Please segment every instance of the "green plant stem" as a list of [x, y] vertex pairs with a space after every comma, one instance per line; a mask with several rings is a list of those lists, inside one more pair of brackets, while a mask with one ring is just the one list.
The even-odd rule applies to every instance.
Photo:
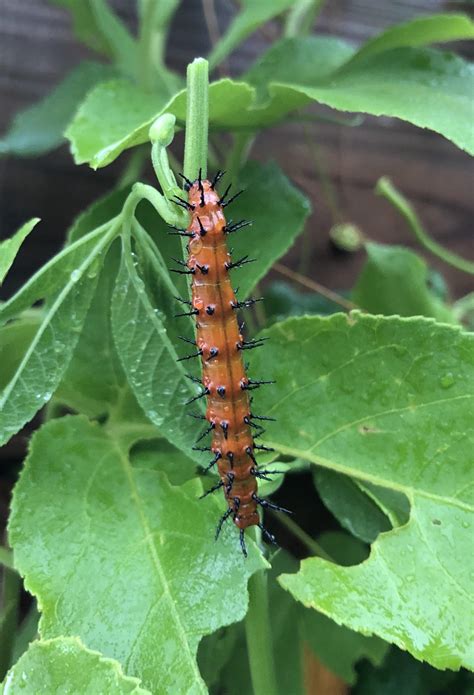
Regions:
[[317, 16], [321, 10], [325, 0], [297, 0], [289, 11], [286, 18], [284, 36], [287, 38], [308, 35], [313, 26]]
[[158, 2], [158, 0], [141, 0], [140, 22], [138, 52], [138, 82], [147, 91], [151, 91], [156, 88], [166, 92], [171, 96], [174, 92], [176, 87], [176, 80], [173, 74], [165, 67], [165, 46], [168, 27], [175, 9], [171, 2], [168, 8], [165, 7], [166, 3]]
[[280, 263], [274, 263], [273, 269], [288, 278], [317, 293], [342, 307], [347, 311], [358, 310], [362, 310], [358, 305], [317, 282], [301, 274], [294, 271]]
[[284, 514], [276, 515], [279, 522], [284, 526], [297, 538], [303, 543], [311, 554], [329, 561], [334, 562], [334, 559], [323, 549], [321, 545], [310, 536], [289, 517]]
[[448, 264], [460, 270], [469, 274], [474, 274], [474, 263], [468, 261], [446, 249], [431, 238], [424, 229], [419, 220], [413, 208], [406, 198], [399, 192], [388, 177], [382, 177], [377, 183], [375, 189], [376, 193], [386, 198], [400, 213], [405, 219], [409, 227], [422, 246]]
[[14, 570], [13, 555], [12, 551], [7, 548], [0, 546], [0, 565], [2, 565], [6, 568], [10, 570]]
[[209, 110], [208, 105], [208, 62], [202, 58], [197, 58], [187, 67], [187, 93], [186, 124], [184, 158], [184, 175], [191, 180], [196, 179], [200, 168], [204, 179], [207, 175], [207, 151]]
[[138, 52], [139, 56], [138, 63], [138, 81], [145, 90], [150, 91], [152, 87], [153, 73], [153, 63], [152, 56], [154, 28], [153, 25], [153, 18], [154, 10], [152, 0], [144, 0], [142, 4], [142, 9], [139, 34], [139, 43]]
[[0, 680], [2, 680], [11, 663], [11, 659], [15, 638], [18, 619], [21, 582], [20, 578], [16, 571], [4, 568], [3, 573], [2, 592], [0, 604], [3, 608], [3, 614], [0, 621]]
[[267, 572], [263, 570], [253, 574], [248, 583], [249, 597], [249, 608], [245, 620], [245, 628], [249, 662], [253, 691], [253, 695], [278, 695], [273, 653], [267, 581]]
[[233, 146], [229, 153], [225, 163], [225, 169], [228, 175], [230, 181], [236, 183], [243, 165], [247, 159], [255, 138], [255, 132], [240, 132], [234, 134]]
[[117, 187], [121, 189], [125, 188], [132, 184], [139, 179], [142, 173], [148, 154], [146, 144], [133, 149], [128, 161], [117, 183]]

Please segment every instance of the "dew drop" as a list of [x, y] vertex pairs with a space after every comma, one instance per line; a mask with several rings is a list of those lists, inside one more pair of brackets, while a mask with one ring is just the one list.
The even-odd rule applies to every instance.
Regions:
[[80, 279], [81, 275], [81, 273], [80, 271], [76, 269], [77, 270], [72, 271], [70, 275], [70, 277], [71, 281], [75, 283], [76, 282]]
[[465, 521], [462, 522], [462, 527], [466, 529], [470, 527], [470, 526], [469, 522]]

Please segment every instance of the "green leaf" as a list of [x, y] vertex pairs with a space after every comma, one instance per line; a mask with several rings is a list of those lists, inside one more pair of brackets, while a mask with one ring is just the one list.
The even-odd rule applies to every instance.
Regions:
[[426, 46], [433, 43], [451, 42], [451, 41], [474, 38], [474, 23], [467, 15], [450, 13], [446, 13], [417, 18], [389, 28], [377, 36], [367, 41], [355, 55], [351, 62], [354, 63], [368, 56], [375, 55], [393, 48], [404, 47], [415, 47]]
[[[223, 675], [226, 671], [226, 665], [229, 664], [235, 655], [235, 650], [237, 642], [243, 634], [243, 623], [225, 628], [224, 628], [202, 639], [199, 645], [198, 656], [198, 662], [200, 670], [208, 688], [210, 689], [214, 686], [222, 688]], [[226, 691], [226, 695], [231, 694]], [[243, 670], [239, 667], [239, 671]]]
[[162, 112], [166, 98], [166, 94], [145, 92], [128, 80], [119, 79], [101, 83], [91, 90], [79, 108], [72, 122], [64, 133], [71, 143], [71, 150], [76, 164], [88, 163], [95, 169], [111, 162], [126, 148], [148, 140], [148, 128], [146, 128], [146, 137], [141, 139], [134, 132], [144, 123], [151, 123], [154, 119], [154, 115]]
[[124, 675], [118, 662], [104, 657], [100, 653], [88, 650], [77, 637], [61, 637], [56, 639], [33, 642], [27, 651], [7, 674], [0, 692], [4, 695], [13, 695], [20, 692], [26, 695], [37, 695], [41, 693], [114, 693], [114, 695], [151, 695], [148, 690], [141, 688], [138, 680]]
[[71, 12], [75, 34], [79, 40], [85, 43], [88, 47], [113, 59], [125, 74], [133, 73], [136, 68], [136, 43], [126, 27], [116, 14], [111, 10], [106, 0], [82, 0], [78, 2], [74, 0], [50, 0], [54, 3], [66, 8]]
[[[130, 33], [128, 29], [115, 12], [112, 11], [107, 0], [89, 0], [94, 23], [97, 31], [102, 35], [107, 45], [107, 51], [115, 63], [117, 67], [123, 74], [135, 77], [137, 70], [137, 43]], [[70, 6], [73, 12], [77, 12], [77, 2]], [[65, 0], [69, 2], [72, 0]]]
[[0, 285], [1, 285], [9, 270], [23, 242], [40, 220], [39, 218], [33, 218], [27, 222], [10, 238], [0, 243]]
[[304, 458], [318, 465], [405, 494], [412, 505], [408, 524], [378, 537], [368, 560], [357, 567], [343, 568], [316, 558], [303, 561], [301, 572], [281, 578], [282, 585], [307, 606], [311, 606], [341, 624], [365, 634], [375, 634], [439, 668], [459, 668], [463, 663], [472, 664], [467, 637], [471, 610], [468, 598], [470, 575], [474, 570], [470, 548], [472, 532], [471, 482], [472, 440], [474, 336], [431, 320], [376, 317], [354, 313], [350, 315], [293, 319], [274, 326], [263, 334], [271, 337], [264, 354], [252, 355], [251, 373], [278, 382], [259, 397], [259, 409], [285, 425], [269, 423], [264, 442], [284, 454]]
[[[77, 164], [87, 162], [93, 168], [103, 167], [112, 162], [126, 149], [148, 141], [148, 132], [151, 125], [158, 116], [165, 112], [174, 113], [180, 125], [184, 125], [186, 118], [186, 90], [182, 90], [168, 102], [166, 94], [148, 94], [123, 79], [111, 82], [103, 83], [90, 92], [78, 111], [66, 134], [71, 143], [71, 149]], [[246, 111], [253, 99], [254, 90], [246, 83], [235, 83], [225, 78], [209, 86], [209, 106], [210, 126], [216, 128], [227, 128], [242, 121], [240, 110]]]
[[[282, 118], [285, 114], [314, 100], [340, 110], [398, 117], [422, 127], [426, 127], [440, 133], [467, 151], [474, 152], [474, 144], [471, 125], [469, 94], [472, 90], [473, 74], [471, 65], [453, 54], [421, 48], [428, 43], [473, 37], [473, 24], [466, 16], [450, 14], [421, 18], [393, 27], [367, 42], [355, 53], [342, 41], [310, 37], [283, 40], [271, 48], [248, 73], [247, 78], [258, 87], [260, 103], [267, 92], [271, 99], [253, 114], [241, 111], [242, 121], [246, 119], [257, 121], [262, 125]], [[335, 69], [330, 71], [333, 59]]]
[[44, 317], [18, 367], [0, 395], [0, 444], [4, 444], [29, 421], [44, 404], [49, 401], [71, 358], [79, 336], [95, 287], [94, 279], [86, 278], [76, 283], [69, 282], [45, 313]]
[[98, 83], [113, 76], [114, 72], [111, 67], [88, 61], [82, 63], [65, 77], [63, 81], [50, 92], [44, 99], [20, 112], [15, 116], [9, 130], [0, 140], [0, 154], [12, 154], [24, 156], [31, 156], [43, 154], [61, 145], [64, 141], [64, 131], [72, 119], [76, 110], [88, 91]]
[[277, 281], [265, 286], [265, 311], [267, 319], [267, 325], [284, 319], [293, 316], [313, 314], [324, 315], [329, 315], [340, 311], [340, 307], [329, 300], [316, 293], [300, 292], [294, 288], [291, 284], [281, 281]]
[[368, 258], [360, 274], [353, 291], [353, 299], [361, 307], [374, 314], [398, 314], [402, 316], [421, 315], [431, 317], [443, 322], [456, 323], [452, 311], [428, 288], [428, 268], [426, 262], [414, 252], [399, 246], [389, 246], [367, 242], [366, 247]]
[[367, 559], [370, 550], [366, 544], [354, 536], [342, 531], [325, 531], [317, 537], [317, 543], [329, 557], [333, 561], [340, 565], [347, 566], [357, 565]]
[[211, 68], [215, 67], [230, 53], [234, 50], [236, 46], [262, 25], [271, 19], [277, 16], [289, 8], [293, 4], [293, 0], [259, 0], [257, 3], [252, 0], [240, 0], [242, 9], [233, 20], [225, 33], [221, 38], [212, 51], [208, 58]]
[[130, 425], [144, 424], [143, 433], [149, 432], [148, 436], [156, 436], [130, 390], [116, 352], [112, 334], [110, 316], [110, 304], [119, 265], [119, 242], [116, 241], [105, 258], [96, 289], [83, 326], [79, 340], [70, 363], [55, 393], [55, 398], [72, 409], [92, 417], [96, 417], [106, 414], [113, 414], [114, 418], [126, 421]]
[[367, 113], [372, 115], [397, 117], [420, 127], [427, 128], [439, 133], [470, 153], [474, 153], [474, 137], [471, 127], [471, 107], [470, 94], [474, 86], [474, 72], [471, 65], [456, 55], [431, 49], [396, 48], [391, 50], [366, 57], [355, 62], [350, 61], [325, 79], [311, 85], [300, 85], [296, 82], [290, 85], [272, 84], [270, 90], [272, 101], [261, 114], [261, 119], [280, 118], [285, 113], [305, 105], [310, 99], [338, 110]]
[[[234, 271], [235, 282], [239, 287], [239, 296], [246, 297], [260, 280], [265, 276], [275, 261], [284, 255], [304, 228], [305, 221], [311, 212], [310, 202], [300, 191], [293, 186], [275, 163], [263, 165], [250, 161], [240, 175], [239, 182], [244, 188], [244, 194], [231, 204], [232, 210], [228, 213], [234, 219], [244, 219], [252, 221], [252, 226], [244, 228], [229, 236], [229, 244], [233, 249], [233, 258], [237, 259], [246, 255], [255, 258], [256, 262], [244, 266]], [[262, 205], [262, 201], [272, 199], [272, 206]], [[271, 229], [271, 244], [267, 239]]]
[[[90, 265], [99, 255], [104, 237], [109, 240], [112, 235], [107, 234], [106, 227], [97, 229], [70, 245], [60, 252], [38, 270], [13, 297], [0, 305], [0, 323], [4, 323], [30, 307], [36, 302], [50, 297], [61, 290], [69, 283], [74, 283], [79, 277], [79, 269], [83, 264]], [[95, 269], [92, 267], [89, 272], [93, 273]]]
[[328, 36], [308, 36], [295, 38], [285, 38], [276, 42], [261, 56], [244, 76], [244, 79], [256, 88], [257, 101], [260, 105], [267, 100], [269, 95], [269, 86], [273, 83], [286, 83], [293, 84], [297, 78], [297, 84], [311, 86], [317, 81], [328, 76], [351, 58], [355, 51], [353, 46], [341, 39]]
[[[137, 399], [147, 416], [174, 445], [193, 458], [197, 456], [192, 447], [202, 427], [188, 416], [183, 406], [185, 402], [200, 391], [185, 377], [186, 371], [182, 362], [177, 361], [179, 356], [168, 334], [167, 316], [162, 305], [156, 310], [151, 302], [143, 281], [137, 271], [129, 242], [124, 238], [122, 258], [112, 302], [112, 330], [117, 349], [124, 371]], [[161, 281], [165, 281], [167, 275], [162, 271]], [[173, 295], [168, 292], [168, 303]]]
[[410, 506], [408, 498], [402, 493], [398, 491], [384, 488], [366, 481], [354, 481], [361, 490], [372, 499], [382, 512], [387, 516], [394, 527], [404, 525], [409, 520], [410, 510]]
[[115, 232], [113, 228], [91, 247], [89, 254], [83, 258], [81, 264], [72, 271], [67, 281], [45, 310], [42, 321], [29, 347], [14, 374], [0, 395], [0, 443], [4, 443], [24, 425], [51, 397], [70, 361], [95, 289], [102, 254]]
[[130, 461], [132, 466], [141, 470], [151, 470], [164, 472], [172, 485], [181, 485], [196, 478], [196, 463], [191, 458], [175, 447], [165, 439], [153, 439], [149, 441], [141, 441], [136, 443], [130, 451]]
[[[271, 586], [272, 622], [278, 677], [282, 692], [305, 693], [302, 682], [302, 666], [305, 648], [309, 648], [328, 669], [339, 676], [347, 683], [352, 684], [356, 682], [355, 664], [364, 657], [372, 663], [379, 665], [388, 648], [387, 644], [375, 637], [366, 637], [339, 625], [323, 615], [314, 611], [306, 609], [289, 594], [281, 589], [276, 580], [281, 573], [295, 571], [297, 567], [297, 561], [281, 550], [273, 559], [270, 576], [273, 580]], [[358, 542], [349, 538], [356, 546]]]
[[41, 322], [41, 315], [33, 317], [23, 317], [0, 328], [0, 389], [3, 389], [12, 378], [19, 365]]
[[86, 646], [118, 660], [126, 673], [140, 678], [153, 693], [185, 692], [202, 693], [206, 692], [195, 661], [198, 643], [202, 636], [243, 618], [247, 604], [246, 583], [249, 575], [267, 565], [254, 544], [250, 544], [248, 559], [244, 559], [238, 548], [238, 534], [232, 524], [227, 525], [218, 544], [213, 541], [216, 522], [224, 501], [215, 499], [203, 502], [196, 499], [202, 489], [198, 480], [181, 488], [170, 486], [163, 474], [132, 467], [127, 454], [108, 431], [80, 416], [51, 420], [34, 435], [25, 468], [15, 489], [8, 536], [15, 553], [15, 562], [25, 579], [25, 586], [37, 598], [42, 614], [39, 631], [44, 639], [64, 635], [77, 635]]
[[357, 679], [357, 674], [354, 667], [359, 660], [366, 659], [378, 667], [381, 663], [389, 645], [375, 637], [367, 637], [335, 623], [324, 615], [315, 611], [305, 610], [301, 616], [301, 627], [302, 635], [311, 649], [328, 669], [337, 675], [350, 685], [354, 685]]
[[339, 521], [342, 526], [355, 536], [368, 543], [373, 542], [379, 534], [390, 529], [391, 525], [387, 517], [380, 509], [357, 485], [350, 477], [331, 471], [318, 468], [313, 472], [313, 478], [322, 500], [325, 505]]

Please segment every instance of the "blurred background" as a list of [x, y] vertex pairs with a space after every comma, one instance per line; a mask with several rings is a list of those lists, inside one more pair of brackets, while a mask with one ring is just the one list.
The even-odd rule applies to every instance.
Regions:
[[[286, 265], [335, 290], [350, 290], [364, 261], [365, 253], [337, 254], [329, 239], [329, 229], [337, 222], [355, 222], [367, 237], [378, 242], [405, 244], [423, 253], [401, 217], [388, 202], [374, 194], [374, 186], [381, 175], [388, 175], [414, 205], [428, 232], [443, 245], [462, 256], [472, 258], [474, 250], [471, 219], [473, 188], [471, 157], [440, 136], [391, 118], [366, 117], [356, 128], [330, 123], [289, 123], [267, 130], [258, 136], [251, 156], [263, 162], [274, 158], [293, 181], [311, 198], [314, 211], [303, 236], [284, 261]], [[62, 245], [66, 229], [82, 208], [113, 187], [127, 162], [128, 152], [109, 167], [95, 172], [86, 166], [75, 166], [66, 145], [37, 159], [0, 158], [0, 239], [10, 236], [25, 220], [38, 215], [44, 223], [27, 239], [12, 271], [1, 289], [3, 299], [18, 287]], [[85, 57], [98, 58], [82, 46], [73, 36], [69, 13], [45, 0], [0, 0], [0, 134], [4, 133], [16, 112], [40, 99]], [[428, 13], [473, 10], [473, 4], [435, 0], [327, 0], [320, 14], [314, 30], [322, 34], [335, 35], [358, 44], [390, 25]], [[207, 54], [215, 37], [224, 31], [235, 12], [233, 0], [185, 0], [174, 18], [168, 48], [169, 66], [183, 74], [185, 67], [195, 56]], [[241, 45], [227, 61], [229, 75], [236, 76], [248, 68], [278, 35], [278, 24], [271, 22]], [[429, 265], [442, 271], [454, 300], [473, 289], [469, 275], [457, 271], [430, 255]], [[111, 0], [111, 4], [130, 27], [136, 24], [135, 3], [131, 0]], [[473, 45], [456, 42], [455, 51], [472, 59]], [[273, 272], [272, 279], [282, 278]]]

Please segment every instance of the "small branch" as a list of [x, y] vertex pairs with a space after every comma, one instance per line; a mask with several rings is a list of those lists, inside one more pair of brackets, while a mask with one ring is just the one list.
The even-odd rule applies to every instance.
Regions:
[[467, 260], [451, 252], [433, 240], [424, 229], [413, 208], [406, 198], [398, 191], [388, 177], [381, 177], [376, 185], [375, 192], [384, 197], [396, 208], [405, 219], [409, 227], [422, 246], [448, 264], [460, 270], [469, 274], [474, 274], [474, 263]]
[[308, 35], [311, 31], [317, 16], [322, 8], [325, 0], [297, 0], [289, 11], [286, 18], [284, 36], [287, 38]]
[[271, 515], [278, 519], [278, 522], [284, 526], [299, 540], [305, 545], [310, 554], [321, 558], [331, 562], [335, 562], [333, 558], [323, 549], [321, 545], [310, 536], [289, 517], [284, 514], [276, 514], [270, 510]]
[[348, 311], [360, 309], [356, 304], [317, 282], [306, 277], [298, 273], [279, 263], [273, 264], [273, 269], [292, 280], [323, 296], [329, 300], [339, 305]]

